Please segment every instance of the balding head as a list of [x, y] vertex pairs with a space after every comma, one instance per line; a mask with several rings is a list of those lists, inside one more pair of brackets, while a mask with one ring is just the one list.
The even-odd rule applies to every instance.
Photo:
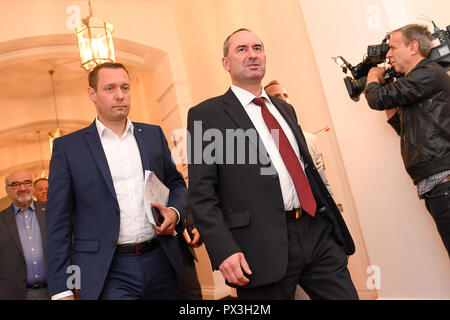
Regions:
[[34, 192], [34, 189], [32, 181], [32, 175], [28, 171], [22, 170], [17, 170], [12, 172], [6, 177], [5, 182], [5, 189], [9, 197], [10, 197], [14, 204], [20, 207], [28, 207], [32, 199], [32, 196]]
[[37, 201], [44, 203], [48, 202], [47, 201], [48, 181], [48, 179], [46, 178], [40, 178], [34, 182], [34, 187], [35, 191], [34, 195]]
[[274, 81], [269, 82], [264, 88], [267, 94], [274, 96], [288, 103], [290, 103], [289, 98], [289, 96], [286, 89], [283, 87], [281, 85], [277, 80], [272, 80]]

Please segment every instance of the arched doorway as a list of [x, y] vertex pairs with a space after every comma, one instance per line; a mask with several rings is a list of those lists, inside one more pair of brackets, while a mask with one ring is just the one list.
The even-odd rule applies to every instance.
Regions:
[[[87, 82], [87, 73], [80, 67], [77, 43], [74, 35], [66, 34], [57, 34], [17, 39], [0, 43], [0, 122], [0, 179], [4, 179], [11, 170], [22, 168], [29, 170], [36, 176], [44, 170], [48, 170], [48, 164], [51, 156], [48, 141], [48, 132], [56, 127], [55, 102], [57, 110], [59, 126], [66, 133], [80, 129], [92, 122], [95, 116], [95, 109], [86, 94]], [[115, 39], [117, 61], [124, 63], [130, 71], [132, 87], [132, 110], [130, 114], [130, 120], [158, 124], [162, 126], [170, 143], [170, 132], [183, 126], [178, 100], [189, 101], [189, 96], [185, 90], [179, 90], [184, 84], [173, 80], [167, 53], [159, 49], [124, 39]], [[55, 98], [54, 100], [49, 70], [54, 70]], [[0, 198], [5, 198], [7, 192], [1, 187]]]

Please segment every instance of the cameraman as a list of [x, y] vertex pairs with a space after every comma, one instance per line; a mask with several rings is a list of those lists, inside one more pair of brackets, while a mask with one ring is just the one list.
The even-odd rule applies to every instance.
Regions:
[[366, 98], [370, 107], [376, 110], [387, 110], [388, 122], [401, 137], [401, 151], [405, 167], [418, 189], [418, 194], [421, 199], [425, 199], [426, 206], [433, 218], [450, 257], [450, 78], [442, 67], [426, 58], [431, 50], [431, 35], [426, 27], [415, 24], [410, 24], [391, 32], [389, 44], [390, 49], [386, 55], [395, 71], [406, 75], [392, 83], [385, 84], [383, 76], [385, 69], [380, 67], [375, 67], [370, 70], [367, 79]]

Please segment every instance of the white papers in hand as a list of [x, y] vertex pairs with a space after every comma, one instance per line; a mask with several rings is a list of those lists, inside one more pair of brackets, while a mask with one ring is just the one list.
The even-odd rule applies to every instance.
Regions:
[[166, 206], [168, 201], [169, 195], [169, 190], [158, 178], [155, 173], [149, 170], [145, 170], [144, 191], [144, 205], [146, 214], [150, 222], [154, 225], [157, 225], [151, 211], [151, 202], [160, 204]]

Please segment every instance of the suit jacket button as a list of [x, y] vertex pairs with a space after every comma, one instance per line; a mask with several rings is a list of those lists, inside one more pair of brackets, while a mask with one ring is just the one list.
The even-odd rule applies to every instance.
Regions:
[[121, 213], [120, 212], [120, 211], [117, 207], [115, 210], [116, 215], [117, 214]]
[[116, 240], [115, 242], [113, 239], [112, 244], [113, 247], [116, 246]]
[[272, 175], [273, 180], [274, 179], [278, 179], [278, 173], [277, 175], [276, 173]]

